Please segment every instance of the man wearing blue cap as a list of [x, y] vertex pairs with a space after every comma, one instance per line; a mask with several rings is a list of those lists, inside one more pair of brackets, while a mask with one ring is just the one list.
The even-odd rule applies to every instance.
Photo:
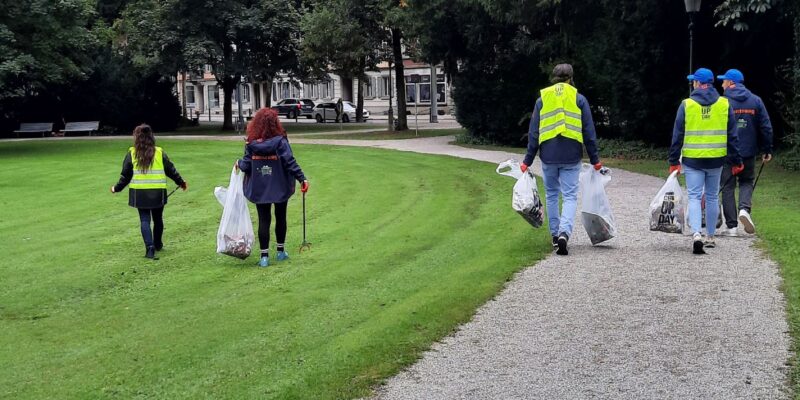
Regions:
[[[738, 148], [738, 141], [733, 109], [726, 98], [720, 96], [713, 86], [714, 76], [710, 69], [700, 68], [694, 74], [686, 76], [694, 88], [689, 98], [684, 100], [679, 107], [674, 125], [672, 143], [669, 156], [670, 174], [674, 171], [681, 172], [681, 156], [689, 198], [689, 224], [692, 231], [692, 248], [694, 254], [705, 254], [704, 247], [715, 247], [714, 237], [719, 210], [718, 195], [722, 170], [726, 157], [732, 162], [731, 175], [737, 175], [744, 169]], [[702, 216], [702, 198], [705, 194], [706, 204], [705, 211], [707, 236], [704, 241], [701, 234]]]
[[[768, 113], [761, 98], [748, 90], [743, 84], [744, 78], [743, 74], [738, 69], [730, 69], [723, 75], [717, 76], [722, 82], [725, 97], [729, 99], [736, 118], [739, 147], [745, 170], [734, 179], [728, 169], [723, 169], [722, 178], [722, 202], [727, 229], [721, 230], [720, 234], [728, 236], [738, 236], [740, 227], [748, 234], [755, 234], [755, 226], [751, 217], [751, 202], [755, 177], [756, 156], [761, 152], [763, 162], [769, 162], [772, 158], [772, 128]], [[738, 178], [739, 192], [738, 215], [734, 192]], [[731, 165], [730, 160], [726, 160], [726, 165]]]

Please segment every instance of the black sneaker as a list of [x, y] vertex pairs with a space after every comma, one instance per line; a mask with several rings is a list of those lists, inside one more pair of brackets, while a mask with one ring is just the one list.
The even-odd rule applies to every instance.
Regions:
[[552, 236], [552, 246], [553, 250], [556, 250], [558, 247], [558, 236]]
[[149, 259], [157, 259], [155, 256], [155, 251], [156, 251], [154, 246], [149, 246], [148, 248], [147, 246], [145, 257]]
[[706, 254], [703, 248], [704, 248], [704, 243], [702, 237], [700, 233], [694, 233], [693, 238], [693, 254]]
[[567, 243], [568, 241], [568, 235], [564, 233], [561, 233], [557, 239], [557, 249], [556, 254], [561, 255], [568, 255]]

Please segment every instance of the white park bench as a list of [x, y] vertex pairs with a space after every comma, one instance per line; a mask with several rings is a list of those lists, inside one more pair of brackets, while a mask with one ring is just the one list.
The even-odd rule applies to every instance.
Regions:
[[21, 123], [19, 129], [13, 132], [19, 137], [19, 133], [41, 133], [43, 137], [47, 134], [50, 134], [53, 130], [53, 123]]
[[99, 121], [86, 121], [82, 122], [67, 122], [64, 127], [63, 131], [65, 135], [72, 132], [88, 132], [91, 136], [93, 132], [97, 131], [99, 128]]

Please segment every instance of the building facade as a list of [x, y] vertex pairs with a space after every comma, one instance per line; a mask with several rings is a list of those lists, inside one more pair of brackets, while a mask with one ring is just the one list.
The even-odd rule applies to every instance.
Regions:
[[[404, 67], [406, 94], [406, 99], [397, 99], [394, 68], [390, 69], [388, 63], [383, 63], [377, 66], [377, 71], [368, 71], [364, 86], [364, 107], [374, 118], [388, 115], [390, 96], [396, 116], [398, 100], [404, 100], [407, 107], [407, 113], [426, 115], [430, 113], [431, 96], [434, 92], [437, 97], [437, 110], [440, 115], [449, 114], [453, 111], [450, 85], [442, 69], [437, 66], [436, 90], [432, 90], [430, 65], [404, 60]], [[275, 104], [286, 98], [308, 98], [317, 103], [333, 101], [339, 98], [356, 103], [358, 92], [358, 79], [346, 79], [330, 72], [325, 80], [313, 82], [301, 82], [284, 75], [277, 78], [270, 82], [244, 82], [240, 85], [242, 114], [248, 116], [260, 108]], [[224, 95], [208, 65], [202, 73], [187, 73], [185, 81], [182, 74], [178, 75], [177, 88], [179, 100], [183, 106], [184, 98], [188, 115], [204, 120], [221, 118], [223, 114]], [[238, 114], [238, 93], [234, 92], [232, 106], [234, 117]]]

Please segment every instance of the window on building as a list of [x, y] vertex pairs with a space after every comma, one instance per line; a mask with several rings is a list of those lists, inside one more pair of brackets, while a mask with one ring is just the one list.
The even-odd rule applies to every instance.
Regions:
[[271, 91], [272, 95], [272, 99], [273, 101], [277, 101], [278, 99], [278, 94], [277, 85], [276, 83], [272, 83], [272, 89]]
[[382, 97], [389, 97], [389, 96], [391, 92], [391, 86], [392, 84], [390, 78], [387, 76], [383, 76], [382, 78], [381, 76], [380, 94], [378, 94]]
[[368, 98], [375, 98], [376, 96], [376, 90], [375, 79], [371, 78], [367, 78], [364, 82], [365, 97]]
[[195, 99], [195, 89], [194, 85], [186, 85], [185, 88], [185, 95], [186, 103], [189, 104], [195, 104], [196, 100]]
[[406, 84], [406, 102], [409, 103], [417, 103], [416, 86], [415, 84]]
[[217, 85], [210, 85], [209, 88], [210, 103], [212, 107], [219, 107], [220, 103], [219, 89]]
[[442, 104], [446, 103], [446, 84], [444, 83], [438, 83], [437, 86], [437, 103], [441, 103]]
[[419, 101], [422, 102], [427, 103], [431, 101], [431, 85], [428, 83], [420, 83], [422, 84], [418, 84], [419, 90]]
[[242, 91], [242, 98], [241, 96], [242, 103], [250, 103], [250, 85], [248, 84], [243, 84], [241, 85]]
[[281, 98], [289, 98], [291, 97], [290, 86], [289, 82], [282, 82], [281, 87], [282, 88], [281, 93]]

